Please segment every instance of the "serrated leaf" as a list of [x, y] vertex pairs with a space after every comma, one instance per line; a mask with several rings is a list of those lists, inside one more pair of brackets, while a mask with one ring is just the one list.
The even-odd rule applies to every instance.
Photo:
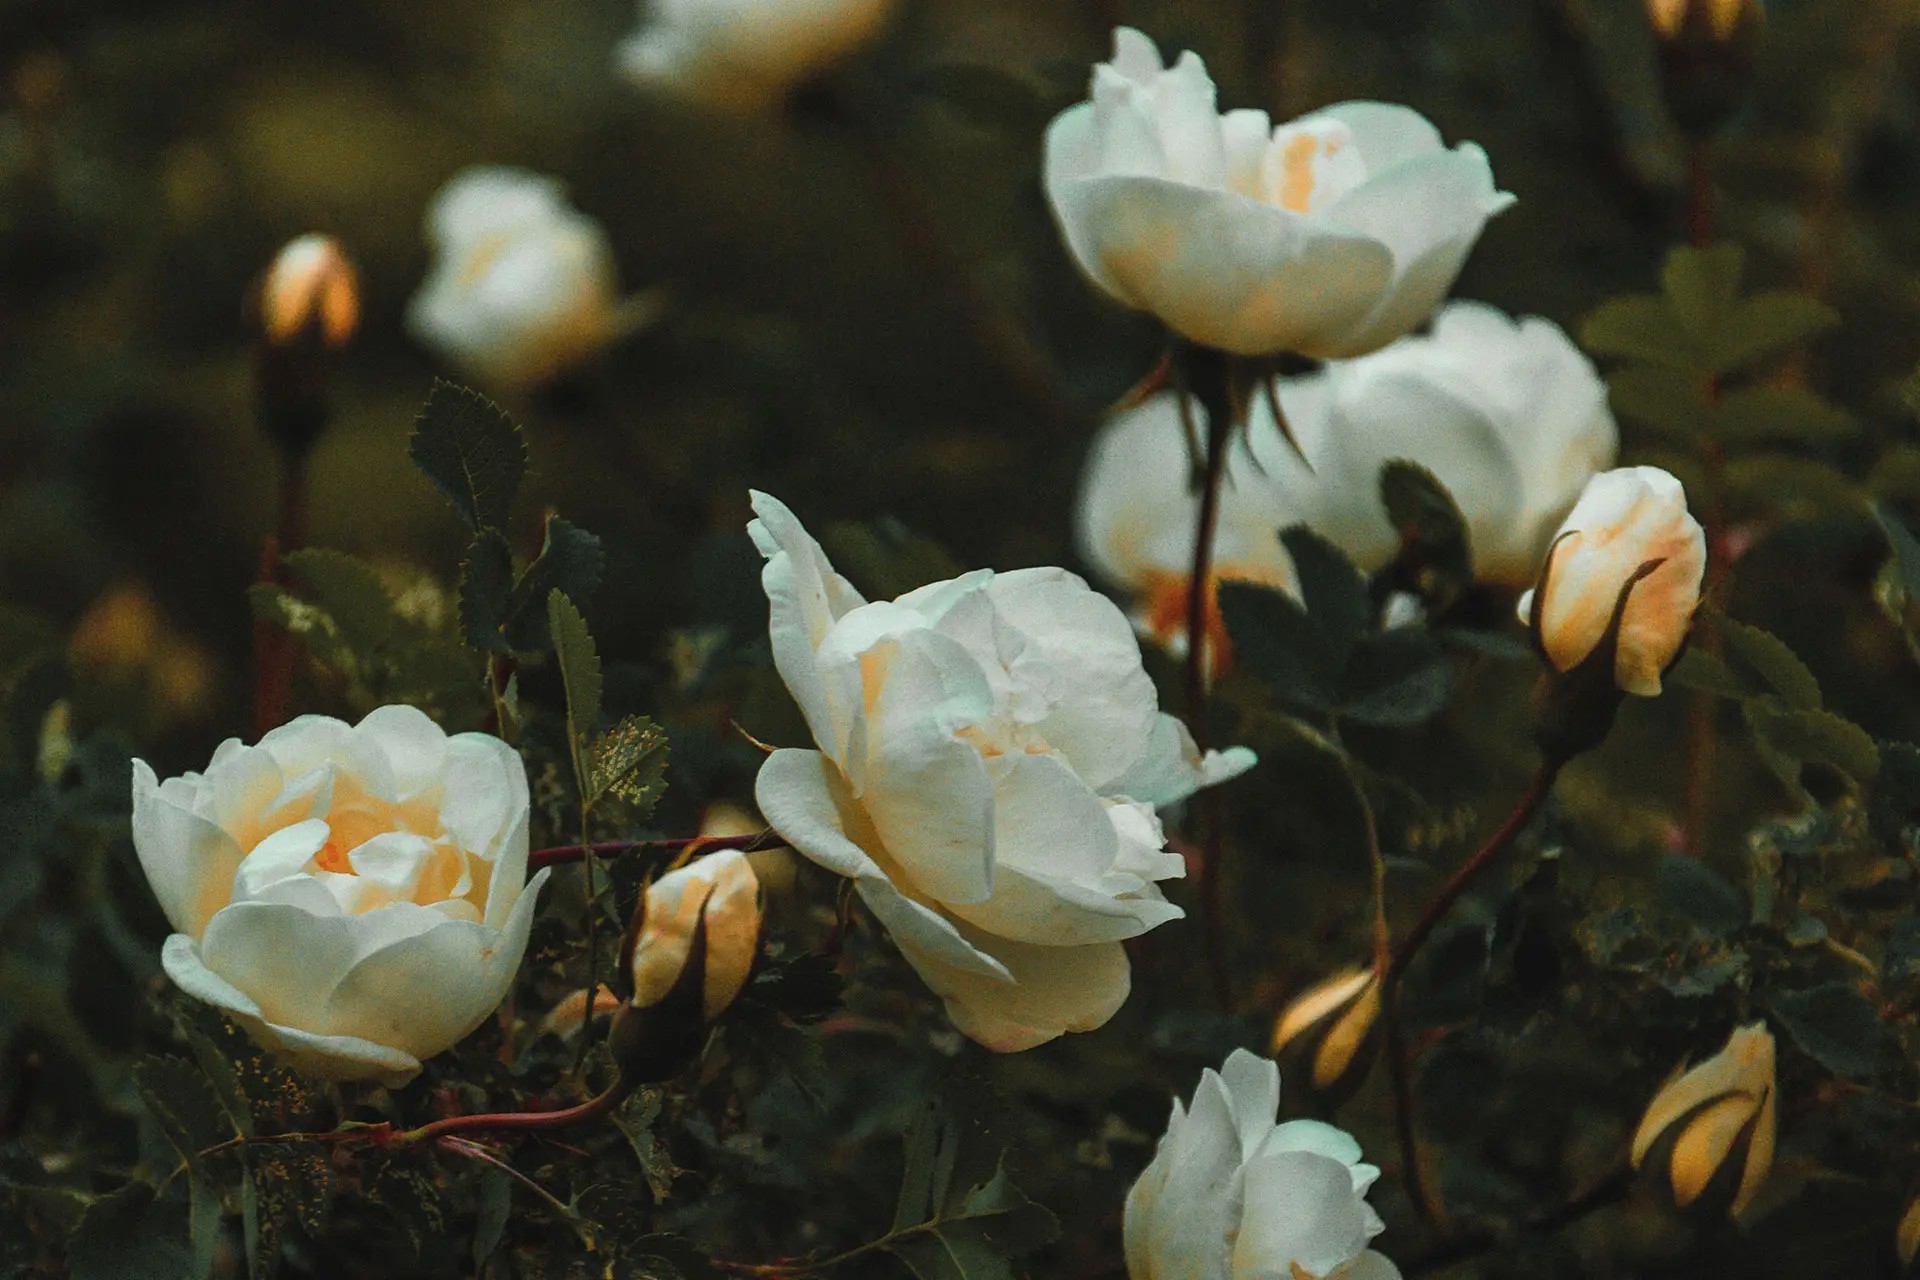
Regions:
[[1708, 349], [1711, 373], [1724, 374], [1739, 370], [1831, 329], [1839, 323], [1839, 314], [1829, 306], [1807, 295], [1784, 290], [1759, 293], [1745, 299], [1714, 338]]
[[1639, 360], [1677, 370], [1695, 373], [1701, 365], [1701, 353], [1664, 298], [1653, 295], [1635, 295], [1608, 300], [1586, 316], [1580, 327], [1580, 342], [1593, 354]]
[[1442, 610], [1452, 603], [1473, 580], [1469, 530], [1454, 499], [1433, 473], [1414, 461], [1396, 458], [1385, 463], [1379, 475], [1379, 493], [1390, 521], [1400, 536], [1403, 557], [1420, 573], [1422, 591]]
[[527, 450], [521, 431], [508, 415], [479, 392], [437, 379], [416, 421], [409, 445], [409, 456], [448, 499], [474, 532], [507, 529], [513, 501], [526, 470]]
[[1677, 321], [1703, 347], [1714, 341], [1735, 311], [1745, 266], [1745, 252], [1738, 244], [1722, 243], [1703, 247], [1683, 246], [1672, 249], [1663, 265], [1661, 280], [1664, 293]]
[[459, 607], [462, 636], [468, 645], [483, 652], [505, 654], [513, 651], [504, 633], [509, 614], [509, 601], [513, 588], [512, 552], [504, 536], [496, 530], [480, 530], [470, 545], [462, 567], [459, 588]]
[[1847, 984], [1835, 982], [1804, 990], [1776, 992], [1769, 1002], [1773, 1013], [1799, 1048], [1830, 1071], [1849, 1080], [1865, 1082], [1901, 1068], [1905, 1061], [1904, 1051], [1867, 1000]]
[[1779, 638], [1760, 628], [1721, 615], [1716, 622], [1729, 660], [1737, 670], [1743, 669], [1777, 694], [1791, 709], [1814, 710], [1824, 705], [1818, 680], [1796, 654]]
[[1767, 705], [1772, 700], [1755, 700], [1749, 703], [1748, 722], [1766, 750], [1787, 761], [1828, 765], [1863, 783], [1875, 777], [1879, 768], [1879, 751], [1871, 735], [1854, 723], [1829, 711], [1798, 709]]
[[196, 1169], [202, 1151], [238, 1136], [238, 1130], [217, 1097], [205, 1074], [192, 1064], [175, 1057], [149, 1057], [135, 1064], [132, 1071], [133, 1084], [142, 1102], [185, 1165]]
[[1690, 371], [1649, 364], [1631, 364], [1614, 370], [1607, 378], [1611, 407], [1620, 418], [1647, 427], [1674, 441], [1693, 446], [1710, 422], [1710, 408], [1703, 393], [1703, 379]]
[[592, 779], [587, 752], [588, 741], [599, 719], [602, 697], [602, 673], [597, 649], [583, 617], [566, 594], [554, 589], [547, 598], [548, 625], [566, 694], [569, 739], [577, 784], [584, 802], [592, 793]]
[[607, 559], [599, 537], [556, 516], [547, 521], [541, 553], [514, 584], [506, 606], [505, 636], [510, 647], [523, 652], [544, 651], [553, 645], [546, 615], [546, 600], [555, 589], [574, 602], [589, 601], [601, 584]]
[[666, 733], [647, 717], [627, 716], [598, 739], [592, 747], [587, 794], [589, 807], [610, 795], [645, 812], [652, 810], [665, 788], [664, 772], [668, 763], [669, 745]]
[[1725, 661], [1703, 649], [1689, 648], [1677, 664], [1664, 676], [1664, 680], [1678, 687], [1728, 698], [1741, 699], [1752, 695], [1757, 689], [1749, 682], [1741, 678]]
[[1713, 431], [1720, 440], [1742, 444], [1784, 443], [1827, 444], [1850, 437], [1858, 427], [1850, 414], [1808, 389], [1793, 387], [1749, 386], [1728, 392], [1713, 411]]
[[309, 1142], [249, 1148], [247, 1178], [243, 1188], [249, 1255], [254, 1276], [272, 1275], [278, 1268], [286, 1243], [295, 1231], [312, 1240], [323, 1239], [330, 1212], [333, 1188], [332, 1170], [325, 1149]]

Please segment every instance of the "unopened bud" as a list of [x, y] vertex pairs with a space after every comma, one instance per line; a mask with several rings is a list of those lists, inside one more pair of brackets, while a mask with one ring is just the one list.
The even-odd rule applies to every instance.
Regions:
[[1761, 0], [1646, 0], [1649, 18], [1657, 39], [1662, 90], [1674, 118], [1683, 130], [1698, 136], [1716, 129], [1740, 107], [1750, 87], [1753, 63], [1753, 45], [1765, 13]]
[[1339, 973], [1308, 989], [1287, 1006], [1276, 1023], [1270, 1046], [1276, 1057], [1291, 1046], [1303, 1046], [1309, 1065], [1309, 1078], [1315, 1092], [1327, 1093], [1358, 1084], [1370, 1062], [1382, 1005], [1381, 987], [1376, 970], [1356, 968]]
[[658, 1080], [672, 1075], [698, 1051], [707, 1025], [733, 1003], [748, 982], [758, 955], [764, 909], [759, 881], [745, 855], [728, 849], [700, 859], [649, 885], [629, 932], [623, 956], [623, 974], [630, 988], [626, 1004], [615, 1019], [611, 1045], [624, 1070], [637, 1079]]
[[326, 347], [338, 349], [350, 342], [358, 327], [360, 306], [357, 274], [337, 241], [328, 235], [307, 234], [292, 240], [280, 251], [263, 279], [260, 292], [260, 322], [267, 341], [281, 346], [300, 340], [309, 333]]
[[1775, 1045], [1763, 1022], [1736, 1029], [1723, 1051], [1670, 1079], [1654, 1097], [1634, 1137], [1631, 1154], [1634, 1167], [1651, 1169], [1680, 1209], [1724, 1210], [1737, 1218], [1747, 1208], [1766, 1179], [1772, 1163], [1776, 1122]]
[[1898, 1225], [1896, 1236], [1897, 1253], [1903, 1267], [1912, 1268], [1916, 1257], [1920, 1255], [1920, 1196], [1916, 1196], [1908, 1205]]

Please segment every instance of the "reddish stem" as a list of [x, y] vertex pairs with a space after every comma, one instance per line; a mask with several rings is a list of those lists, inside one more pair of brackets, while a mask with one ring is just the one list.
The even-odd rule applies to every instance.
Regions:
[[1705, 248], [1713, 243], [1716, 233], [1713, 175], [1709, 143], [1701, 138], [1689, 141], [1687, 153], [1687, 234], [1689, 243], [1696, 248]]
[[622, 1078], [604, 1092], [575, 1106], [551, 1111], [486, 1113], [446, 1117], [418, 1128], [394, 1135], [383, 1145], [409, 1145], [452, 1135], [483, 1131], [526, 1132], [561, 1128], [581, 1123], [611, 1112], [624, 1102], [638, 1087]]
[[[1225, 462], [1230, 442], [1231, 418], [1218, 401], [1209, 401], [1201, 496], [1188, 591], [1186, 630], [1188, 648], [1185, 663], [1187, 720], [1197, 748], [1203, 755], [1207, 748], [1207, 681], [1209, 658], [1208, 608], [1213, 596], [1211, 585], [1214, 547]], [[1199, 888], [1206, 920], [1207, 958], [1212, 981], [1221, 1009], [1232, 1010], [1234, 1003], [1224, 926], [1223, 879], [1220, 866], [1224, 855], [1224, 829], [1217, 791], [1207, 790], [1198, 799], [1202, 852], [1198, 870]]]
[[618, 840], [549, 847], [532, 851], [528, 858], [529, 874], [544, 867], [582, 862], [589, 851], [596, 857], [612, 857], [641, 851], [665, 853], [680, 853], [688, 850], [717, 851], [732, 849], [747, 852], [776, 847], [785, 841], [771, 828], [747, 835], [712, 837], [700, 836], [654, 840]]

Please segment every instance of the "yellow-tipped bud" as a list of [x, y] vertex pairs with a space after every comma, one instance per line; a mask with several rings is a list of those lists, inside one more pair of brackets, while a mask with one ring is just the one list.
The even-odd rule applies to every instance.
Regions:
[[1688, 26], [1722, 40], [1731, 39], [1747, 22], [1757, 21], [1765, 15], [1761, 0], [1646, 0], [1649, 18], [1656, 34], [1663, 39], [1675, 39], [1688, 32]]
[[1908, 1205], [1898, 1225], [1896, 1236], [1897, 1253], [1903, 1266], [1912, 1267], [1916, 1256], [1920, 1256], [1920, 1196], [1916, 1196]]
[[1308, 1052], [1312, 1087], [1319, 1092], [1329, 1091], [1346, 1081], [1371, 1041], [1381, 1010], [1381, 990], [1376, 971], [1371, 968], [1354, 968], [1337, 974], [1308, 989], [1289, 1004], [1276, 1022], [1270, 1045], [1275, 1056], [1296, 1043], [1312, 1043]]
[[337, 240], [327, 235], [307, 234], [290, 241], [275, 258], [262, 281], [259, 298], [261, 326], [267, 340], [276, 345], [288, 345], [311, 333], [327, 348], [340, 349], [350, 341], [358, 328], [360, 303], [357, 273]]
[[1747, 1208], [1765, 1180], [1772, 1164], [1776, 1122], [1775, 1045], [1763, 1022], [1736, 1029], [1721, 1052], [1693, 1067], [1677, 1072], [1654, 1097], [1634, 1137], [1631, 1154], [1634, 1168], [1651, 1167], [1670, 1188], [1675, 1205], [1683, 1209], [1702, 1202], [1709, 1187], [1717, 1183], [1732, 1188], [1728, 1212], [1737, 1217]]

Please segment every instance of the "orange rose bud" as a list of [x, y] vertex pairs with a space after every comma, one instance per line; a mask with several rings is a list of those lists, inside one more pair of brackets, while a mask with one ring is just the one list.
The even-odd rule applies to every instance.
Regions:
[[1675, 1075], [1656, 1093], [1635, 1134], [1630, 1157], [1635, 1168], [1648, 1168], [1670, 1191], [1676, 1208], [1709, 1207], [1738, 1217], [1750, 1204], [1767, 1177], [1772, 1162], [1776, 1123], [1775, 1043], [1763, 1022], [1736, 1029], [1721, 1052]]
[[1331, 1092], [1343, 1085], [1358, 1084], [1369, 1064], [1383, 999], [1376, 971], [1370, 968], [1354, 968], [1337, 974], [1308, 989], [1289, 1004], [1276, 1022], [1271, 1041], [1271, 1052], [1277, 1056], [1294, 1044], [1305, 1044], [1311, 1084], [1316, 1092]]
[[310, 332], [327, 348], [341, 349], [353, 338], [359, 323], [360, 303], [357, 273], [337, 240], [322, 234], [307, 234], [290, 241], [275, 258], [262, 281], [259, 298], [261, 327], [268, 342], [286, 346]]

